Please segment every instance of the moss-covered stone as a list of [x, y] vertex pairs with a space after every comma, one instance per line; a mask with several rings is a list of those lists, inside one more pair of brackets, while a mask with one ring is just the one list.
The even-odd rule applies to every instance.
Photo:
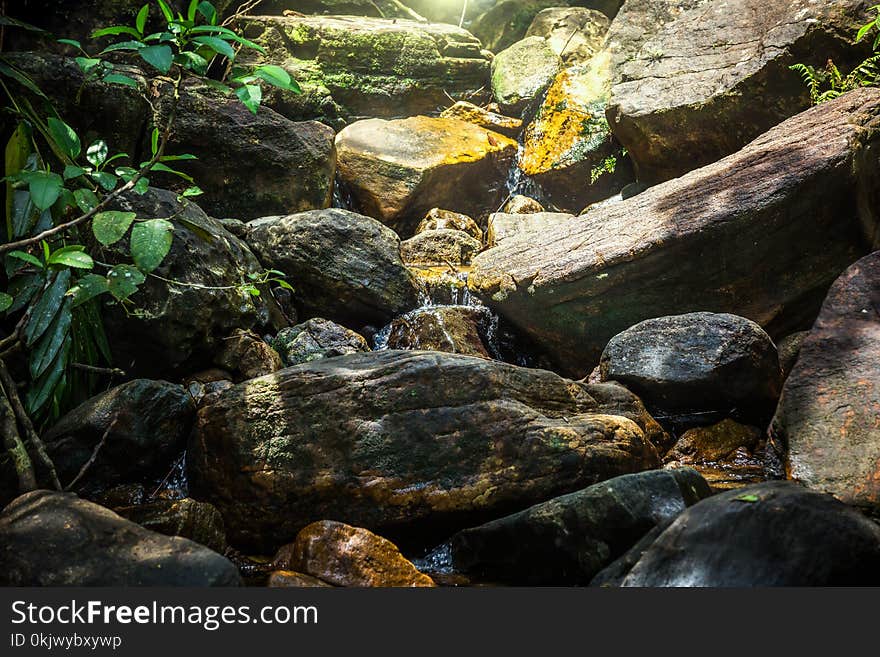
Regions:
[[561, 68], [561, 59], [550, 47], [547, 41], [541, 37], [530, 37], [514, 44], [497, 55], [492, 62], [491, 71], [491, 85], [493, 97], [504, 112], [519, 117], [527, 105], [545, 91]]

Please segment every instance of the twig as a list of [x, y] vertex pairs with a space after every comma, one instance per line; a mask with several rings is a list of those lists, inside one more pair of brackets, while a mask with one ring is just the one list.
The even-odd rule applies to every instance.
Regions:
[[8, 396], [0, 385], [0, 433], [2, 433], [4, 446], [13, 461], [18, 480], [19, 493], [24, 493], [37, 488], [37, 483], [32, 462], [22, 441], [17, 428], [15, 415], [8, 398]]
[[84, 371], [99, 374], [105, 374], [111, 376], [116, 376], [123, 377], [128, 376], [124, 370], [117, 368], [106, 368], [94, 366], [82, 363], [75, 363], [70, 364], [73, 368]]
[[72, 490], [75, 486], [84, 476], [96, 460], [99, 453], [105, 444], [110, 433], [115, 426], [119, 416], [115, 416], [105, 431], [100, 441], [96, 446], [87, 462], [83, 465], [76, 476], [64, 489], [66, 492]]
[[156, 488], [147, 498], [147, 500], [155, 499], [156, 495], [159, 493], [163, 486], [167, 483], [183, 460], [185, 459], [185, 451], [173, 464], [170, 470]]
[[468, 3], [467, 0], [464, 0], [463, 3], [462, 10], [458, 26], [460, 29], [463, 25], [463, 24], [465, 17]]
[[8, 370], [4, 361], [0, 358], [0, 382], [5, 390], [7, 398], [17, 418], [19, 425], [23, 431], [28, 442], [33, 446], [42, 465], [48, 470], [52, 483], [56, 490], [62, 489], [55, 467], [47, 452], [44, 444], [35, 430], [31, 421], [20, 399], [15, 382]]
[[260, 4], [261, 4], [262, 0], [249, 0], [243, 3], [236, 9], [234, 13], [225, 19], [221, 25], [227, 27], [236, 20], [246, 15]]

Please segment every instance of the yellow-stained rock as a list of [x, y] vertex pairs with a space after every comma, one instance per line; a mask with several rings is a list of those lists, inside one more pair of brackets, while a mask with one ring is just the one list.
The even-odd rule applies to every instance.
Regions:
[[514, 138], [521, 132], [523, 125], [521, 119], [503, 115], [478, 106], [466, 101], [459, 101], [441, 113], [440, 117], [460, 120], [495, 131], [510, 137]]

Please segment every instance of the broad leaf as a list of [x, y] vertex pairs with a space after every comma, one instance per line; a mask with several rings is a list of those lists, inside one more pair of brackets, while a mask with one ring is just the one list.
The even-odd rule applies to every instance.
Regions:
[[191, 0], [187, 12], [187, 20], [190, 22], [194, 22], [196, 17], [197, 10], [200, 0]]
[[102, 140], [97, 140], [88, 147], [86, 154], [86, 158], [94, 167], [100, 167], [106, 159], [109, 151], [106, 142]]
[[16, 250], [9, 253], [8, 257], [14, 258], [35, 266], [41, 269], [45, 266], [43, 264], [39, 259], [32, 255], [28, 253], [18, 250]]
[[59, 197], [63, 184], [63, 180], [61, 176], [55, 173], [42, 171], [27, 172], [26, 179], [29, 185], [29, 190], [33, 204], [41, 210], [45, 210], [51, 207]]
[[129, 40], [110, 45], [99, 53], [101, 55], [117, 51], [136, 51], [147, 47], [142, 41]]
[[130, 248], [133, 261], [141, 271], [148, 273], [157, 268], [169, 252], [173, 238], [173, 225], [165, 219], [153, 219], [135, 225], [131, 235]]
[[116, 186], [118, 179], [115, 175], [105, 172], [92, 172], [88, 174], [103, 188], [108, 191], [112, 191]]
[[139, 87], [138, 81], [128, 76], [119, 74], [110, 74], [103, 77], [103, 82], [114, 84], [119, 84], [135, 88]]
[[63, 38], [57, 40], [57, 42], [62, 44], [69, 45], [81, 50], [82, 48], [81, 44], [78, 40]]
[[139, 285], [143, 284], [145, 280], [144, 274], [137, 268], [131, 265], [121, 264], [113, 267], [108, 274], [107, 278], [108, 290], [117, 300], [121, 301], [126, 299], [132, 294], [137, 291]]
[[192, 38], [194, 42], [206, 46], [214, 51], [230, 60], [235, 59], [235, 53], [231, 45], [226, 41], [219, 37], [206, 35]]
[[4, 312], [9, 309], [12, 305], [14, 301], [13, 297], [11, 295], [1, 292], [0, 293], [0, 312]]
[[99, 201], [96, 195], [92, 190], [85, 188], [75, 189], [73, 192], [77, 205], [82, 212], [89, 212], [98, 206]]
[[168, 4], [163, 0], [157, 0], [160, 8], [165, 18], [168, 23], [172, 23], [174, 21], [174, 17], [172, 12]]
[[65, 180], [69, 180], [77, 178], [85, 174], [86, 173], [84, 169], [80, 167], [72, 165], [66, 165], [63, 173], [63, 177]]
[[301, 89], [297, 83], [291, 79], [290, 75], [281, 67], [274, 65], [264, 65], [254, 70], [254, 75], [277, 87], [297, 93], [301, 93]]
[[128, 230], [137, 215], [133, 212], [111, 211], [105, 211], [95, 215], [92, 224], [92, 229], [95, 237], [102, 245], [109, 246], [120, 240]]
[[71, 275], [70, 270], [65, 269], [57, 273], [49, 286], [44, 291], [32, 309], [30, 317], [24, 329], [23, 334], [26, 346], [30, 347], [42, 336], [54, 318], [59, 308], [64, 295], [68, 291]]
[[235, 90], [236, 95], [241, 101], [253, 114], [257, 114], [262, 97], [262, 92], [260, 87], [256, 85], [243, 85]]
[[126, 34], [138, 39], [142, 36], [136, 29], [128, 26], [112, 26], [94, 31], [91, 35], [91, 38], [96, 39], [105, 36], [113, 36], [122, 34]]
[[71, 342], [66, 340], [55, 359], [47, 370], [28, 391], [26, 399], [27, 410], [32, 415], [41, 410], [52, 397], [61, 381], [67, 365]]
[[158, 70], [163, 73], [168, 73], [173, 62], [173, 51], [168, 45], [155, 45], [146, 47], [138, 51], [138, 53], [142, 59]]
[[91, 269], [94, 265], [93, 258], [83, 251], [83, 247], [79, 246], [68, 246], [55, 251], [48, 259], [47, 264], [52, 265], [57, 265], [82, 269]]
[[203, 15], [212, 25], [215, 25], [218, 19], [217, 12], [212, 3], [211, 3], [206, 0], [198, 3], [197, 11]]
[[100, 295], [109, 292], [109, 286], [106, 278], [97, 274], [89, 274], [78, 280], [76, 285], [68, 291], [68, 295], [73, 298], [73, 303], [72, 307], [75, 308]]
[[73, 159], [79, 156], [81, 149], [81, 144], [79, 139], [75, 132], [70, 126], [60, 119], [50, 116], [47, 120], [49, 131], [52, 137], [63, 152]]
[[6, 291], [13, 295], [15, 300], [12, 305], [8, 310], [11, 313], [20, 310], [29, 304], [36, 294], [43, 286], [44, 279], [42, 273], [38, 273], [14, 278], [10, 283]]
[[143, 35], [147, 19], [149, 12], [149, 5], [147, 2], [140, 10], [137, 15], [136, 20], [136, 28], [139, 33]]
[[95, 58], [80, 57], [76, 57], [75, 61], [83, 72], [83, 73], [87, 74], [98, 66], [102, 64], [102, 60]]
[[31, 377], [36, 379], [50, 366], [56, 357], [69, 333], [72, 316], [71, 311], [71, 300], [65, 298], [59, 311], [44, 335], [39, 341], [30, 356], [29, 363]]

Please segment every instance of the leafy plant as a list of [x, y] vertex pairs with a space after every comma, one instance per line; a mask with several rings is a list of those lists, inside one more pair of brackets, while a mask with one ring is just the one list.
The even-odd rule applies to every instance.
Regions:
[[612, 174], [615, 172], [617, 163], [617, 157], [613, 155], [605, 158], [599, 165], [592, 167], [591, 172], [591, 184], [595, 184], [604, 174]]
[[800, 74], [809, 91], [811, 102], [815, 105], [834, 99], [845, 93], [859, 88], [877, 86], [880, 79], [880, 23], [880, 5], [874, 5], [869, 10], [875, 14], [873, 19], [861, 26], [857, 33], [855, 41], [858, 43], [875, 33], [872, 47], [875, 54], [867, 58], [859, 64], [847, 75], [843, 75], [833, 61], [829, 59], [823, 69], [799, 63], [792, 65], [790, 69]]
[[[93, 392], [100, 376], [119, 372], [99, 365], [112, 363], [111, 350], [101, 320], [100, 298], [122, 306], [127, 312], [138, 313], [133, 297], [150, 276], [171, 285], [205, 286], [163, 278], [155, 273], [172, 248], [175, 222], [187, 223], [176, 217], [139, 218], [135, 213], [109, 209], [112, 201], [125, 193], [146, 194], [153, 171], [174, 174], [190, 184], [179, 196], [180, 202], [202, 193], [191, 177], [168, 164], [196, 159], [192, 154], [165, 154], [183, 75], [207, 76], [212, 60], [225, 60], [228, 64], [219, 79], [208, 80], [214, 88], [237, 96], [251, 112], [258, 112], [262, 82], [294, 92], [300, 89], [282, 68], [268, 64], [247, 71], [233, 64], [239, 47], [262, 49], [218, 22], [217, 12], [209, 1], [191, 0], [186, 15], [174, 14], [165, 0], [155, 0], [166, 29], [147, 35], [145, 31], [151, 4], [142, 6], [133, 26], [114, 26], [95, 31], [92, 36], [118, 38], [93, 58], [77, 40], [59, 39], [78, 50], [77, 63], [88, 79], [139, 88], [142, 83], [131, 76], [131, 69], [103, 59], [105, 55], [137, 57], [166, 83], [159, 87], [172, 96], [172, 107], [164, 126], [153, 126], [149, 159], [134, 166], [127, 153], [113, 153], [102, 138], [88, 144], [58, 113], [48, 97], [27, 74], [0, 56], [0, 85], [16, 123], [5, 149], [5, 240], [0, 236], [0, 255], [7, 285], [0, 293], [0, 316], [14, 329], [0, 341], [0, 421], [12, 415], [57, 488], [61, 487], [33, 425], [58, 416]], [[4, 446], [14, 461], [22, 488], [34, 487], [35, 475], [25, 444], [18, 435], [4, 437]], [[281, 273], [273, 270], [247, 276], [234, 288], [247, 295], [260, 295], [260, 288], [271, 283], [290, 288]], [[5, 360], [17, 353], [24, 353], [27, 369], [23, 403]], [[117, 264], [104, 264], [99, 256], [106, 246], [123, 255]], [[3, 24], [40, 31], [19, 21], [4, 19]]]

